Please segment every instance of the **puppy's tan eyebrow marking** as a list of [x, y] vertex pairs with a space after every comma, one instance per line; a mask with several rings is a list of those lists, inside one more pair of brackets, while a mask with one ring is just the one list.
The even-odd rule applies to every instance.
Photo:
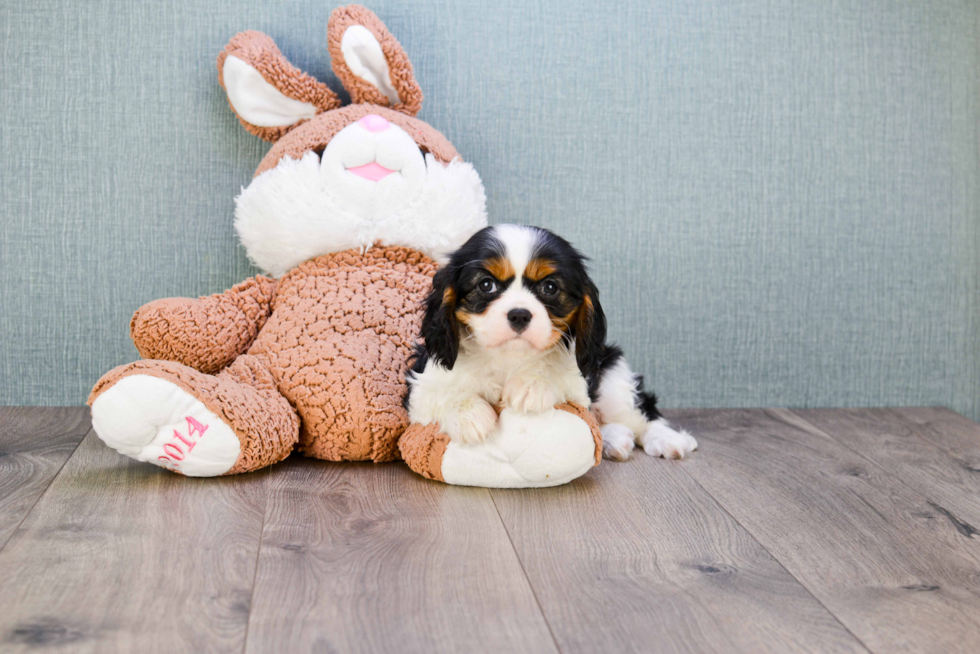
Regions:
[[456, 300], [456, 296], [455, 291], [451, 288], [446, 288], [443, 295], [443, 304], [446, 306], [451, 306], [455, 304]]
[[552, 260], [535, 258], [530, 261], [524, 271], [524, 277], [530, 281], [536, 282], [552, 274], [557, 271], [557, 267]]
[[486, 261], [485, 266], [488, 272], [494, 276], [498, 281], [505, 281], [514, 277], [515, 273], [513, 267], [508, 259], [501, 257], [495, 257]]
[[570, 327], [572, 322], [576, 319], [579, 308], [576, 308], [563, 316], [555, 316], [551, 317], [552, 324], [560, 329], [566, 330]]

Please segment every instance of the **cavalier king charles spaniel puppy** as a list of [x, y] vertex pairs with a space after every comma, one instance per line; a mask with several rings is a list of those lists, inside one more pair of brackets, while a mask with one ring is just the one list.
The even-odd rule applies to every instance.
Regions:
[[686, 432], [673, 430], [656, 408], [656, 396], [644, 391], [642, 377], [632, 372], [620, 348], [605, 342], [606, 322], [595, 285], [588, 276], [584, 256], [565, 240], [543, 228], [512, 225], [487, 226], [468, 240], [433, 277], [433, 288], [425, 303], [421, 337], [408, 378], [409, 389], [405, 401], [412, 423], [438, 423], [449, 438], [462, 443], [483, 442], [498, 421], [494, 405], [529, 413], [541, 412], [568, 401], [593, 409], [601, 424], [604, 456], [614, 460], [626, 460], [637, 443], [650, 455], [681, 459], [697, 448], [696, 440]]

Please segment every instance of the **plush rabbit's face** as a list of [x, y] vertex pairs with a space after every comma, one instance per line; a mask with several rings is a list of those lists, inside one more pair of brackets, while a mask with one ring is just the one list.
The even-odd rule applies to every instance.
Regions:
[[320, 178], [324, 187], [329, 189], [339, 206], [359, 213], [372, 220], [383, 219], [388, 212], [413, 203], [424, 187], [427, 175], [424, 153], [412, 137], [402, 129], [377, 113], [370, 113], [344, 128], [330, 141], [320, 156]]
[[402, 48], [373, 14], [362, 7], [350, 6], [334, 10], [328, 26], [328, 43], [334, 69], [355, 103], [342, 108], [330, 88], [291, 66], [268, 36], [253, 31], [236, 35], [218, 58], [219, 76], [234, 110], [247, 130], [275, 143], [236, 202], [236, 227], [252, 262], [277, 277], [304, 261], [324, 254], [378, 243], [416, 248], [440, 261], [486, 224], [485, 197], [480, 178], [470, 164], [463, 162], [447, 139], [427, 124], [414, 117], [423, 99]]

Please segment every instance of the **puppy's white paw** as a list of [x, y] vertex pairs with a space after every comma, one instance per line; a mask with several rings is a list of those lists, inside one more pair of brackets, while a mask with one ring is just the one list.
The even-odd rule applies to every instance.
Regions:
[[622, 462], [628, 460], [634, 448], [634, 433], [622, 424], [611, 423], [602, 426], [601, 429], [603, 445], [603, 457], [610, 460]]
[[670, 427], [666, 420], [661, 418], [650, 423], [647, 430], [642, 436], [640, 441], [646, 454], [671, 459], [683, 459], [698, 447], [697, 441], [686, 431], [676, 431]]
[[443, 431], [451, 440], [467, 444], [474, 444], [483, 442], [495, 427], [497, 422], [497, 415], [492, 406], [481, 398], [474, 398], [456, 405], [456, 410], [440, 422]]
[[558, 402], [560, 398], [553, 385], [539, 377], [519, 376], [508, 380], [504, 387], [502, 395], [502, 400], [508, 408], [527, 413], [539, 413], [553, 408]]

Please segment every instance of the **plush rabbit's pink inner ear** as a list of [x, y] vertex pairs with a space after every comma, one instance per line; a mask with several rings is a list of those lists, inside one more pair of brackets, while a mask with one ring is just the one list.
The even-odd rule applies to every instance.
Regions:
[[228, 97], [235, 112], [245, 121], [259, 127], [284, 127], [315, 116], [318, 108], [310, 102], [304, 102], [288, 97], [264, 79], [260, 73], [254, 68], [235, 56], [227, 56], [223, 68], [223, 76]]
[[387, 106], [413, 117], [421, 109], [422, 93], [415, 79], [410, 61], [399, 43], [375, 14], [363, 7], [355, 5], [335, 9], [331, 15], [328, 26], [328, 44], [333, 70], [351, 96], [352, 102]]
[[338, 107], [340, 103], [336, 95], [325, 85], [290, 64], [268, 36], [259, 32], [244, 32], [233, 38], [218, 57], [219, 81], [226, 91], [231, 107], [247, 130], [273, 143], [295, 126], [312, 118], [319, 113]]

